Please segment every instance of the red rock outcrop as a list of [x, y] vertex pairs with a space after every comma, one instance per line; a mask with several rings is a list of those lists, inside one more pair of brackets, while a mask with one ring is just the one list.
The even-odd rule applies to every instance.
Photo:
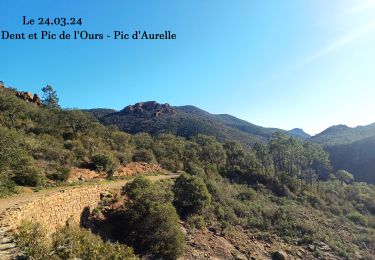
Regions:
[[154, 101], [147, 101], [149, 102], [144, 102], [136, 103], [135, 105], [131, 105], [126, 107], [121, 111], [123, 114], [130, 115], [138, 115], [143, 116], [158, 117], [164, 114], [176, 114], [176, 110], [172, 108], [169, 104], [160, 104]]
[[33, 95], [31, 92], [25, 92], [19, 91], [21, 92], [16, 92], [16, 96], [21, 99], [27, 102], [33, 103], [34, 104], [38, 106], [42, 106], [42, 103], [39, 96], [36, 94]]
[[43, 106], [42, 102], [38, 94], [32, 94], [31, 92], [17, 91], [12, 90], [14, 89], [9, 89], [5, 87], [5, 85], [3, 81], [0, 81], [0, 91], [8, 91], [8, 89], [10, 93], [14, 93], [16, 96], [17, 97], [27, 102], [35, 104], [37, 106]]

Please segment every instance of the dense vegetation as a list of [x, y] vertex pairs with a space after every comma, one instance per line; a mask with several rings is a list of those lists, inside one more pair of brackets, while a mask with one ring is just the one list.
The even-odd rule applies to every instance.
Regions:
[[[281, 132], [274, 132], [268, 142], [255, 142], [253, 146], [244, 148], [239, 142], [197, 133], [186, 138], [169, 133], [140, 133], [133, 135], [119, 131], [114, 127], [103, 126], [90, 114], [76, 110], [62, 110], [55, 104], [36, 107], [15, 97], [11, 89], [0, 93], [1, 148], [0, 155], [0, 195], [7, 195], [16, 191], [15, 184], [42, 187], [60, 184], [66, 180], [71, 166], [83, 167], [106, 172], [110, 178], [118, 166], [133, 161], [156, 162], [169, 171], [186, 171], [174, 182], [164, 182], [153, 184], [143, 179], [138, 179], [123, 188], [123, 195], [126, 199], [119, 210], [99, 212], [105, 216], [105, 226], [115, 225], [103, 235], [103, 223], [97, 223], [97, 231], [104, 237], [108, 236], [133, 247], [136, 253], [172, 259], [182, 254], [184, 241], [178, 224], [179, 218], [198, 230], [208, 226], [230, 232], [232, 227], [238, 226], [253, 233], [260, 239], [268, 240], [279, 239], [291, 243], [307, 245], [319, 240], [325, 243], [340, 257], [353, 257], [359, 251], [369, 255], [375, 253], [375, 190], [374, 186], [355, 182], [349, 172], [332, 170], [328, 155], [321, 146], [291, 137]], [[86, 243], [96, 244], [104, 252], [114, 252], [111, 247], [103, 246], [99, 240], [68, 229], [58, 236], [53, 244], [63, 248], [69, 241], [81, 241], [78, 248], [86, 248]], [[78, 257], [86, 257], [74, 249], [67, 250]], [[19, 242], [26, 248], [34, 248], [27, 242]], [[46, 89], [51, 93], [47, 97], [54, 99], [53, 89]], [[316, 251], [317, 257], [322, 252]]]
[[169, 183], [159, 183], [154, 184], [143, 177], [138, 177], [132, 182], [126, 185], [123, 189], [123, 194], [126, 198], [124, 205], [119, 209], [107, 209], [99, 213], [104, 214], [105, 220], [93, 221], [94, 229], [103, 236], [112, 240], [120, 241], [133, 247], [137, 253], [144, 255], [151, 255], [158, 259], [176, 259], [183, 254], [184, 238], [178, 223], [179, 219], [175, 209], [172, 204], [173, 194]]
[[42, 260], [49, 259], [53, 260], [74, 259], [82, 259], [121, 260], [140, 259], [135, 256], [132, 249], [124, 245], [116, 243], [103, 242], [99, 237], [86, 230], [73, 226], [67, 226], [55, 233], [51, 241], [46, 235], [47, 233], [43, 226], [29, 222], [26, 222], [22, 224], [16, 237], [16, 242], [19, 247], [23, 249], [23, 255], [29, 259]]

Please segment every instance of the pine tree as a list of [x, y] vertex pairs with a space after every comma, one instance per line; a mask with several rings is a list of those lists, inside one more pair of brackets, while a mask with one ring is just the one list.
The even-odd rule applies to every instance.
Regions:
[[43, 95], [43, 99], [42, 101], [45, 106], [49, 108], [60, 108], [59, 104], [59, 99], [56, 92], [51, 85], [47, 85], [47, 86], [42, 88]]

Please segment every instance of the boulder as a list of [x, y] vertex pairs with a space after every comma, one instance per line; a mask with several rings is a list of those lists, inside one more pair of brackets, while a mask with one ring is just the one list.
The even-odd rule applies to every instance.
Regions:
[[19, 98], [27, 102], [29, 102], [35, 104], [37, 106], [42, 106], [42, 103], [40, 97], [36, 94], [33, 95], [31, 92], [17, 92], [16, 95]]
[[17, 91], [16, 96], [25, 101], [29, 101], [29, 96], [32, 100], [32, 96], [33, 97], [31, 93], [27, 92], [18, 92]]
[[38, 106], [42, 106], [42, 103], [40, 97], [39, 98], [38, 94], [34, 94], [33, 99], [33, 103], [37, 105]]
[[288, 258], [288, 257], [287, 253], [282, 250], [279, 250], [272, 253], [272, 260], [287, 260]]
[[33, 102], [33, 94], [30, 92], [25, 92], [26, 94], [25, 93], [26, 97], [26, 100], [30, 102]]

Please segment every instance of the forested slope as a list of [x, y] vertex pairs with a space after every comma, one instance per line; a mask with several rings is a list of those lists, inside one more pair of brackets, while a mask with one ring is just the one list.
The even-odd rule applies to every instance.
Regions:
[[106, 125], [114, 125], [126, 132], [134, 134], [144, 132], [154, 135], [161, 133], [169, 133], [187, 138], [200, 134], [204, 134], [214, 136], [221, 141], [226, 140], [232, 140], [237, 141], [249, 149], [257, 142], [267, 142], [275, 132], [283, 132], [291, 136], [306, 139], [306, 136], [302, 135], [293, 131], [286, 131], [275, 128], [267, 128], [255, 125], [248, 122], [229, 115], [216, 115], [212, 114], [193, 106], [185, 106], [173, 107], [166, 104], [160, 104], [151, 100], [150, 102], [142, 102], [125, 108], [119, 112], [107, 113], [107, 110], [99, 109], [87, 110]]
[[325, 150], [330, 154], [330, 158], [332, 165], [336, 169], [346, 169], [352, 173], [357, 181], [362, 181], [375, 184], [375, 136], [367, 138], [351, 143], [347, 144], [333, 145], [325, 147]]

